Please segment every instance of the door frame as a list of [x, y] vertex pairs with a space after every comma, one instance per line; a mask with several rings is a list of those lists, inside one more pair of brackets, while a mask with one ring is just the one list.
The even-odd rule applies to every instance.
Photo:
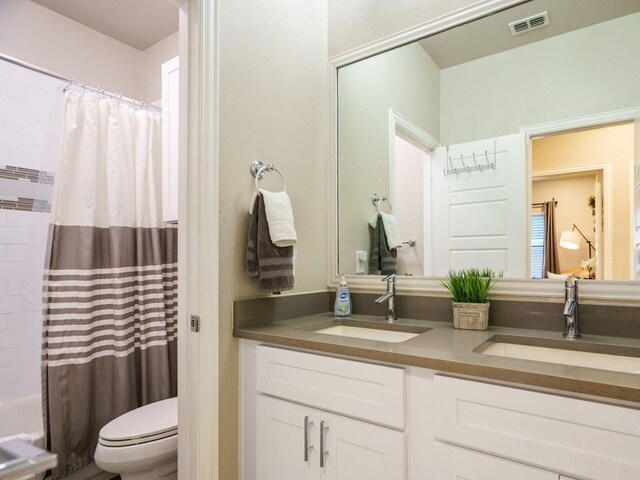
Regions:
[[[546, 122], [521, 127], [520, 132], [525, 134], [527, 185], [527, 201], [530, 206], [532, 199], [532, 142], [535, 138], [547, 135], [569, 132], [569, 131], [590, 128], [604, 127], [612, 124], [629, 121], [637, 122], [640, 115], [640, 107], [629, 108]], [[605, 246], [605, 277], [611, 277], [612, 271], [612, 265], [610, 260], [612, 256], [612, 239], [611, 224], [608, 229], [606, 224], [611, 222], [611, 201], [603, 202], [605, 206], [605, 224], [604, 228]], [[611, 187], [609, 181], [610, 174], [602, 177], [606, 195], [610, 195]], [[530, 238], [530, 222], [527, 222], [527, 238]], [[593, 169], [589, 165], [586, 170]]]
[[[638, 272], [640, 259], [638, 258], [639, 254], [636, 235], [637, 231], [636, 218], [636, 214], [635, 210], [636, 206], [635, 198], [636, 194], [630, 195], [629, 216], [629, 221], [631, 226], [630, 233], [630, 244], [631, 252], [629, 269], [630, 267], [630, 278], [633, 280], [638, 280]], [[636, 175], [640, 170], [640, 166], [636, 166], [635, 159], [630, 159], [628, 162], [629, 174], [629, 183], [630, 193], [640, 188], [640, 184], [636, 183]]]
[[[171, 0], [179, 6], [179, 53], [181, 59], [179, 129], [179, 214], [178, 337], [178, 419], [180, 431], [178, 439], [178, 467], [181, 478], [193, 480], [217, 480], [219, 476], [219, 431], [218, 250], [209, 246], [218, 244], [219, 221], [218, 174], [219, 163], [218, 148], [218, 31], [217, 18], [218, 0]], [[200, 323], [199, 333], [190, 331], [190, 315], [199, 315]]]
[[[388, 147], [389, 181], [390, 189], [389, 193], [391, 205], [395, 205], [396, 199], [396, 170], [395, 137], [399, 136], [419, 149], [423, 151], [426, 158], [424, 163], [423, 185], [431, 181], [431, 173], [434, 167], [435, 149], [441, 145], [436, 138], [394, 110], [389, 108], [388, 115]], [[416, 247], [423, 249], [423, 275], [425, 271], [432, 272], [432, 239], [431, 232], [426, 233], [424, 226], [431, 225], [432, 214], [431, 210], [432, 202], [427, 202], [423, 198], [423, 231], [424, 245]]]

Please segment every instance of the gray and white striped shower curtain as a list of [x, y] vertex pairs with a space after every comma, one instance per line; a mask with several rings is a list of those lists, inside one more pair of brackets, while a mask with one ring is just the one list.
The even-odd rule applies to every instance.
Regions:
[[52, 203], [52, 221], [44, 286], [44, 316], [42, 370], [44, 426], [49, 449], [58, 454], [59, 465], [52, 473], [52, 479], [63, 478], [92, 462], [99, 430], [112, 419], [130, 410], [177, 394], [177, 229], [162, 223], [160, 129], [160, 116], [93, 95], [66, 92], [62, 149], [58, 163]]

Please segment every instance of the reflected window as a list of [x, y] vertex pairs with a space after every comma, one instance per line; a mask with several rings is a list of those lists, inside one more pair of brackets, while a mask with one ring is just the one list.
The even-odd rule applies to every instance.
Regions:
[[531, 217], [531, 278], [538, 279], [544, 278], [544, 273], [543, 269], [544, 263], [544, 245], [545, 229], [544, 214], [533, 214]]

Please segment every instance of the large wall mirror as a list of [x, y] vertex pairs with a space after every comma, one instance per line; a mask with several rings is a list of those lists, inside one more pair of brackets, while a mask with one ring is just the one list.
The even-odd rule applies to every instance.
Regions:
[[[532, 0], [428, 37], [342, 66], [337, 71], [337, 111], [338, 273], [344, 275], [378, 275], [389, 271], [388, 259], [398, 275], [439, 278], [452, 269], [489, 267], [512, 279], [562, 278], [570, 273], [597, 280], [640, 280], [640, 171], [638, 155], [638, 115], [640, 101], [640, 1], [636, 0]], [[390, 260], [381, 251], [384, 247], [398, 255]], [[371, 256], [382, 261], [371, 265]]]

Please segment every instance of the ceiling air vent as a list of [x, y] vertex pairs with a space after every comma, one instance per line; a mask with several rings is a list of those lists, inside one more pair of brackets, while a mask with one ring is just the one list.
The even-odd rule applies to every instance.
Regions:
[[509, 27], [512, 35], [516, 35], [538, 28], [549, 25], [549, 19], [547, 11], [519, 20], [509, 23]]

